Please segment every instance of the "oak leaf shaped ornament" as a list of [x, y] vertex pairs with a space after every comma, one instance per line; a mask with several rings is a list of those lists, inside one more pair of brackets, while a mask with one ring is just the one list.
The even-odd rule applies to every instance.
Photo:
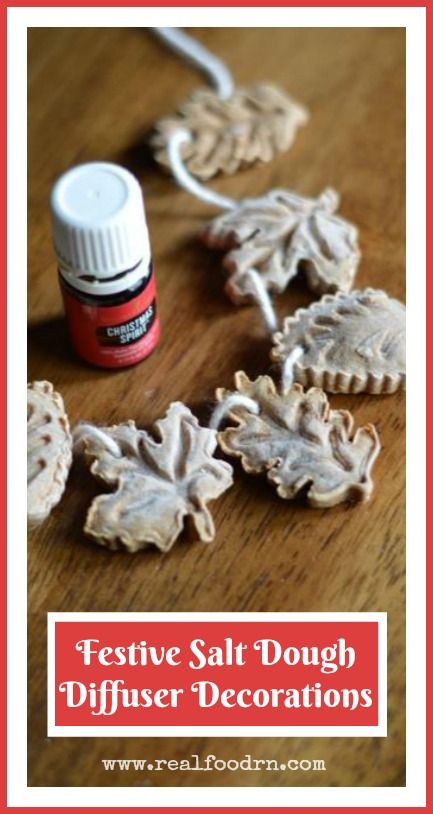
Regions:
[[47, 381], [36, 381], [27, 385], [27, 519], [30, 527], [38, 525], [46, 519], [54, 507], [60, 500], [64, 491], [72, 460], [72, 440], [69, 427], [69, 423], [60, 394], [54, 391], [53, 385]]
[[83, 449], [86, 457], [92, 460], [91, 472], [116, 489], [113, 493], [96, 497], [88, 512], [84, 531], [97, 542], [113, 550], [124, 546], [129, 552], [135, 552], [149, 545], [154, 545], [163, 552], [170, 550], [183, 528], [186, 519], [190, 517], [197, 537], [204, 542], [211, 542], [215, 533], [213, 520], [206, 504], [220, 495], [232, 485], [232, 467], [227, 463], [212, 457], [217, 444], [216, 431], [200, 427], [196, 418], [184, 404], [177, 402], [170, 405], [165, 417], [154, 424], [152, 434], [138, 429], [133, 421], [110, 427], [95, 428], [90, 425], [78, 425], [74, 432], [74, 438], [77, 449]]
[[[267, 473], [267, 477], [276, 487], [278, 495], [285, 499], [292, 499], [301, 491], [305, 494], [309, 504], [314, 507], [330, 507], [347, 500], [363, 501], [369, 498], [373, 489], [371, 470], [380, 448], [379, 438], [373, 425], [367, 425], [353, 433], [353, 417], [346, 410], [331, 410], [323, 390], [313, 388], [305, 392], [300, 384], [295, 384], [280, 394], [271, 378], [263, 375], [253, 381], [242, 371], [235, 375], [236, 394], [254, 401], [257, 407], [257, 415], [244, 405], [232, 406], [229, 412], [229, 422], [236, 424], [219, 433], [219, 443], [225, 453], [240, 458], [244, 470], [249, 473]], [[220, 388], [216, 394], [219, 402], [234, 394]]]
[[282, 330], [274, 335], [271, 359], [283, 364], [297, 347], [303, 349], [293, 367], [293, 375], [295, 380], [306, 386], [318, 386], [329, 392], [359, 393], [366, 392], [373, 394], [392, 393], [405, 386], [406, 372], [405, 347], [406, 343], [405, 308], [403, 304], [387, 295], [384, 291], [368, 288], [363, 290], [327, 295], [307, 308], [297, 310], [294, 315], [285, 319]]
[[223, 261], [223, 268], [229, 273], [225, 289], [231, 300], [238, 305], [251, 300], [252, 292], [249, 270], [255, 268], [270, 293], [281, 293], [298, 273], [302, 271], [310, 289], [316, 293], [333, 293], [339, 290], [348, 291], [352, 286], [359, 264], [358, 231], [352, 224], [335, 214], [339, 201], [339, 195], [331, 188], [326, 190], [316, 199], [310, 199], [283, 189], [274, 190], [259, 198], [242, 200], [237, 207], [211, 221], [200, 234], [201, 239], [208, 247], [226, 252]]
[[247, 89], [236, 89], [229, 98], [221, 98], [216, 92], [209, 89], [200, 89], [194, 92], [180, 108], [176, 115], [158, 121], [150, 140], [158, 162], [169, 167], [167, 147], [169, 135], [180, 128], [188, 131], [192, 137], [190, 142], [182, 145], [182, 159], [191, 173], [202, 180], [208, 180], [220, 172], [232, 174], [242, 167], [253, 164], [257, 161], [268, 162], [279, 152], [287, 150], [292, 144], [298, 127], [306, 123], [308, 116], [306, 109], [285, 94], [282, 90], [267, 84], [261, 84]]

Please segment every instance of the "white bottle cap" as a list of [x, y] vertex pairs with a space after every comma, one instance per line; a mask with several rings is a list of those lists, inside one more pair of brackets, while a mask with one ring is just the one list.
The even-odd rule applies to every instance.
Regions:
[[[95, 283], [102, 283], [102, 288], [115, 276], [131, 270], [140, 264], [140, 268], [147, 270], [150, 262], [150, 247], [141, 188], [136, 178], [127, 170], [113, 163], [93, 162], [76, 166], [62, 175], [55, 184], [51, 196], [51, 205], [54, 245], [61, 270], [72, 285], [89, 290], [89, 278], [93, 278]], [[80, 281], [83, 277], [88, 278], [85, 285]]]

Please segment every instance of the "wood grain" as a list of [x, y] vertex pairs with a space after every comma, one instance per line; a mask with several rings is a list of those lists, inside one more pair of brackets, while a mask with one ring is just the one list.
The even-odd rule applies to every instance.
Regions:
[[[350, 408], [358, 424], [376, 423], [384, 446], [375, 468], [376, 492], [368, 505], [319, 511], [279, 500], [263, 479], [247, 477], [237, 466], [235, 486], [213, 505], [218, 535], [212, 546], [179, 542], [168, 556], [151, 550], [134, 556], [110, 553], [85, 540], [82, 531], [86, 510], [99, 487], [81, 464], [74, 466], [63, 502], [29, 541], [29, 785], [148, 785], [149, 775], [104, 772], [100, 758], [181, 757], [195, 753], [237, 758], [249, 752], [256, 758], [325, 758], [327, 772], [215, 773], [211, 775], [163, 772], [149, 776], [154, 785], [404, 785], [404, 500], [404, 394], [388, 397], [332, 396], [332, 406]], [[172, 111], [202, 79], [141, 29], [29, 29], [28, 142], [29, 194], [29, 379], [50, 379], [63, 394], [72, 424], [81, 418], [105, 424], [133, 418], [143, 427], [160, 417], [172, 400], [184, 400], [203, 419], [207, 417], [216, 386], [231, 386], [233, 371], [242, 368], [252, 375], [269, 370], [269, 344], [255, 308], [236, 309], [224, 298], [218, 257], [198, 245], [193, 235], [212, 211], [180, 190], [153, 164], [144, 145], [144, 135], [155, 119]], [[46, 739], [45, 613], [55, 610], [266, 611], [387, 611], [389, 623], [389, 733], [386, 739], [328, 739]], [[239, 86], [266, 79], [277, 82], [311, 110], [311, 121], [299, 134], [291, 151], [266, 165], [214, 181], [213, 188], [233, 197], [259, 195], [278, 185], [314, 195], [330, 184], [342, 193], [342, 215], [359, 225], [363, 256], [357, 284], [384, 288], [393, 296], [404, 299], [404, 131], [404, 29], [207, 29], [195, 29], [197, 36], [229, 64]], [[134, 171], [144, 186], [155, 263], [163, 334], [158, 350], [140, 366], [114, 373], [90, 368], [71, 354], [62, 312], [50, 235], [48, 196], [56, 176], [75, 163], [96, 159], [118, 161]], [[280, 317], [313, 299], [300, 280], [276, 301]]]

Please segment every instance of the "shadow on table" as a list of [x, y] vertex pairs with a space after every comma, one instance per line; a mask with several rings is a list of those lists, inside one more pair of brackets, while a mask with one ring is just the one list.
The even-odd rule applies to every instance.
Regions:
[[29, 323], [27, 332], [29, 357], [29, 364], [46, 356], [57, 361], [68, 362], [74, 363], [73, 351], [70, 346], [67, 326], [63, 315], [38, 322]]
[[[27, 332], [28, 348], [28, 381], [46, 379], [59, 383], [70, 378], [75, 382], [81, 382], [107, 376], [107, 370], [96, 368], [77, 357], [72, 348], [67, 325], [65, 318], [59, 314], [59, 316], [36, 322], [29, 323]], [[111, 375], [115, 375], [118, 371], [109, 371]]]
[[160, 169], [154, 158], [149, 144], [150, 128], [138, 132], [133, 142], [124, 150], [123, 150], [112, 159], [121, 164], [128, 169], [134, 174], [140, 178], [145, 174], [150, 173], [154, 173], [159, 177]]

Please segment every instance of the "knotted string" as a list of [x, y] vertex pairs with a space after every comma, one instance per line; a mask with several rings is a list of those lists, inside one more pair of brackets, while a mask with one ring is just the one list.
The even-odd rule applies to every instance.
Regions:
[[[239, 406], [243, 406], [252, 414], [259, 415], [260, 411], [260, 406], [254, 399], [238, 393], [230, 393], [223, 401], [216, 405], [212, 413], [209, 423], [209, 428], [217, 430], [225, 417], [232, 409]], [[282, 396], [289, 391], [294, 381], [294, 367], [299, 358], [303, 355], [304, 349], [300, 346], [295, 346], [285, 361], [282, 367], [280, 388]]]
[[253, 399], [237, 393], [234, 393], [229, 395], [220, 403], [215, 406], [209, 422], [209, 428], [217, 430], [227, 413], [232, 409], [238, 406], [242, 406], [249, 410], [249, 412], [257, 415], [260, 411], [260, 408], [257, 402]]

